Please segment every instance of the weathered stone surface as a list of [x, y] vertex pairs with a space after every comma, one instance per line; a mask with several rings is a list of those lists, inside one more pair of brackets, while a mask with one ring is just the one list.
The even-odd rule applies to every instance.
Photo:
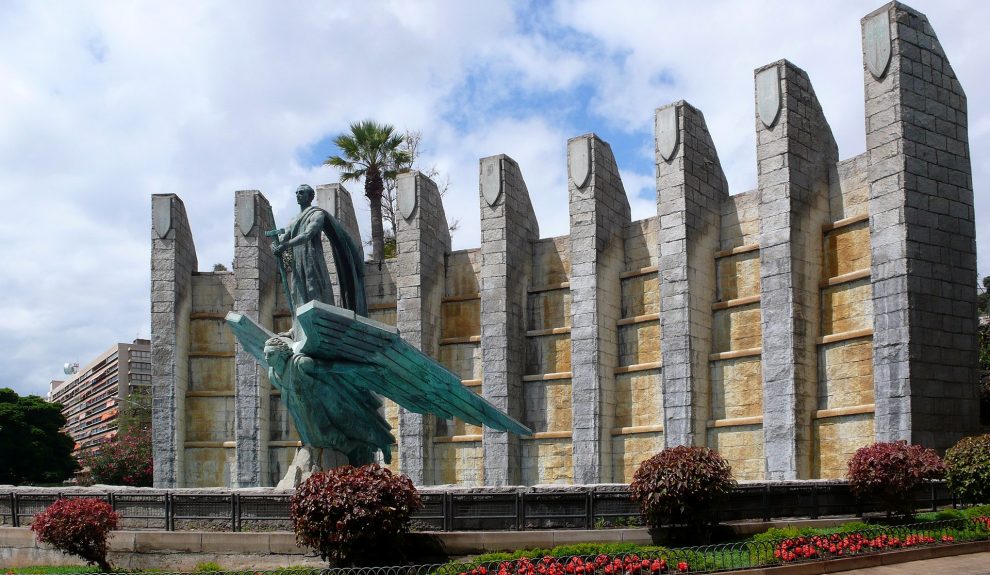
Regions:
[[859, 415], [821, 419], [814, 421], [814, 434], [817, 447], [814, 456], [815, 477], [826, 479], [838, 479], [845, 478], [848, 468], [847, 464], [850, 457], [861, 447], [871, 444], [875, 433], [873, 414], [861, 414]]
[[155, 486], [165, 488], [180, 486], [184, 476], [182, 452], [185, 440], [184, 420], [181, 416], [188, 384], [188, 360], [189, 316], [192, 305], [191, 283], [192, 275], [198, 266], [194, 244], [182, 201], [174, 194], [153, 195], [152, 208], [152, 237], [151, 272], [152, 278], [151, 303], [167, 304], [151, 311], [152, 388], [154, 481]]
[[661, 380], [659, 368], [650, 370], [616, 375], [615, 388], [616, 406], [615, 419], [613, 428], [618, 428], [640, 426], [650, 426], [662, 424], [663, 419], [662, 415], [663, 409]]
[[521, 474], [523, 485], [564, 484], [568, 484], [574, 482], [572, 463], [573, 456], [571, 439], [528, 439], [522, 441], [523, 461]]
[[871, 284], [867, 280], [860, 280], [823, 289], [821, 294], [822, 310], [822, 335], [840, 334], [844, 332], [872, 328], [873, 304]]
[[712, 349], [713, 353], [743, 350], [761, 347], [762, 335], [761, 310], [758, 304], [752, 304], [715, 311], [713, 315], [713, 334]]
[[[428, 355], [437, 358], [441, 328], [441, 305], [445, 284], [445, 255], [450, 252], [450, 236], [442, 203], [436, 184], [419, 172], [413, 171], [400, 174], [398, 184], [406, 193], [415, 195], [415, 201], [406, 200], [415, 207], [398, 221], [397, 238], [397, 260], [391, 272], [396, 286], [397, 318], [396, 325], [404, 340]], [[400, 470], [419, 486], [434, 483], [437, 478], [432, 438], [435, 434], [435, 418], [400, 409], [398, 432]]]
[[[615, 408], [614, 387], [614, 371], [618, 364], [618, 338], [616, 323], [622, 316], [620, 274], [625, 268], [625, 230], [630, 223], [630, 209], [615, 160], [608, 144], [592, 134], [570, 139], [568, 147], [568, 163], [571, 175], [569, 190], [571, 272], [570, 281], [572, 321], [571, 340], [574, 481], [581, 483], [611, 482], [612, 461], [608, 433], [613, 424]], [[588, 153], [589, 175], [582, 184], [572, 167], [584, 161], [577, 153], [586, 149]]]
[[760, 260], [758, 252], [748, 252], [741, 254], [720, 258], [716, 261], [718, 282], [717, 295], [719, 301], [725, 301], [759, 295], [760, 291]]
[[876, 437], [882, 440], [905, 440], [944, 449], [976, 428], [978, 416], [976, 377], [975, 302], [976, 264], [972, 177], [969, 154], [966, 97], [928, 20], [921, 14], [899, 3], [889, 4], [863, 19], [865, 61], [876, 68], [877, 30], [887, 26], [891, 56], [886, 72], [879, 76], [865, 70], [870, 229], [874, 319], [873, 359], [876, 396]]
[[824, 262], [825, 277], [830, 278], [853, 272], [870, 269], [871, 254], [870, 249], [870, 234], [868, 222], [864, 222], [841, 228], [825, 235]]
[[661, 296], [661, 333], [663, 394], [664, 440], [667, 447], [678, 445], [705, 445], [705, 424], [709, 415], [709, 356], [712, 351], [712, 319], [711, 306], [716, 296], [714, 254], [718, 250], [722, 206], [728, 199], [728, 187], [702, 113], [684, 101], [669, 105], [677, 110], [681, 144], [672, 159], [657, 158], [657, 196], [659, 219], [659, 272]]
[[764, 415], [761, 361], [757, 357], [742, 358], [713, 362], [711, 368], [712, 391], [711, 396], [711, 418], [715, 420], [760, 416]]
[[766, 459], [766, 477], [772, 479], [809, 478], [811, 471], [811, 418], [815, 405], [817, 371], [816, 336], [819, 331], [819, 284], [822, 265], [821, 228], [828, 219], [828, 188], [838, 157], [837, 147], [807, 74], [787, 61], [779, 61], [756, 71], [757, 84], [769, 69], [777, 69], [782, 105], [776, 124], [768, 125], [765, 118], [756, 119], [760, 230], [760, 307], [762, 311], [762, 369], [765, 417], [763, 425]]
[[484, 452], [480, 440], [470, 442], [456, 442], [438, 443], [434, 445], [437, 461], [437, 484], [453, 484], [471, 486], [483, 485], [485, 476], [484, 459]]
[[612, 444], [613, 470], [613, 480], [618, 483], [626, 483], [631, 482], [636, 471], [642, 462], [651, 457], [663, 449], [663, 433], [639, 433], [632, 435], [618, 435], [611, 438]]
[[[509, 156], [501, 155], [480, 160], [480, 198], [482, 241], [480, 252], [481, 314], [482, 386], [484, 396], [513, 417], [523, 420], [526, 406], [522, 377], [527, 371], [526, 311], [529, 306], [527, 288], [533, 275], [532, 244], [539, 239], [539, 227], [519, 165]], [[483, 432], [484, 444], [484, 480], [487, 485], [518, 484], [521, 480], [522, 451], [519, 437], [486, 428]]]
[[769, 449], [763, 439], [763, 431], [759, 425], [747, 425], [745, 426], [722, 427], [708, 430], [708, 440], [709, 446], [718, 451], [727, 461], [732, 469], [733, 477], [737, 480], [747, 481], [765, 479], [765, 456], [764, 449]]
[[872, 341], [868, 338], [859, 338], [821, 346], [819, 350], [819, 388], [818, 409], [831, 409], [861, 406], [875, 403], [872, 367]]

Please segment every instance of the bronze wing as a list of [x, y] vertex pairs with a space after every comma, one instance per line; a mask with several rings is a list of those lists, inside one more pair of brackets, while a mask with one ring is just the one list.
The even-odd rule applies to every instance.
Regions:
[[527, 436], [532, 434], [531, 430], [506, 414], [479, 395], [462, 385], [460, 378], [437, 362], [403, 340], [395, 328], [358, 315], [351, 311], [313, 300], [296, 310], [297, 320], [304, 334], [298, 352], [327, 361], [345, 361], [367, 364], [366, 368], [351, 373], [351, 382], [389, 398], [408, 410], [421, 414], [430, 413], [446, 419], [457, 418], [469, 423]]

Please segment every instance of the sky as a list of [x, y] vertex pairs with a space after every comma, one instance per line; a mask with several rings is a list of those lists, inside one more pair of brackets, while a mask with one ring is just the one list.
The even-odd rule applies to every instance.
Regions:
[[[145, 2], [0, 0], [0, 297], [0, 345], [5, 351], [0, 386], [43, 396], [66, 362], [86, 363], [113, 344], [150, 336], [150, 197], [156, 193], [176, 193], [185, 201], [202, 271], [233, 260], [234, 191], [259, 189], [272, 201], [278, 222], [293, 216], [295, 187], [336, 182], [340, 176], [321, 162], [336, 151], [330, 141], [355, 121], [369, 118], [423, 134], [421, 167], [435, 168], [452, 183], [444, 201], [447, 218], [459, 220], [454, 250], [479, 245], [478, 159], [503, 152], [520, 163], [544, 237], [567, 234], [566, 139], [593, 131], [612, 145], [635, 219], [655, 216], [653, 116], [655, 108], [683, 98], [704, 112], [733, 194], [756, 188], [753, 69], [785, 57], [808, 72], [844, 159], [865, 152], [860, 18], [881, 5], [879, 1], [728, 0], [695, 2], [562, 0], [541, 2], [405, 1], [266, 2], [246, 0]], [[984, 26], [990, 19], [990, 2], [911, 0], [907, 4], [927, 14], [968, 96], [980, 276], [990, 275], [990, 58]], [[365, 240], [370, 227], [361, 184], [350, 183]]]

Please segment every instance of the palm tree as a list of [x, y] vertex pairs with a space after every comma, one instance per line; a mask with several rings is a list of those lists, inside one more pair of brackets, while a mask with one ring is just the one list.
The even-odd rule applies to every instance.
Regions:
[[343, 154], [331, 156], [323, 163], [341, 169], [341, 182], [364, 179], [365, 193], [370, 202], [372, 233], [373, 260], [380, 261], [384, 258], [384, 238], [382, 216], [382, 199], [384, 187], [383, 179], [395, 179], [398, 166], [408, 165], [411, 161], [408, 152], [399, 148], [404, 140], [404, 135], [396, 133], [393, 126], [386, 124], [378, 124], [370, 119], [351, 124], [349, 134], [342, 134], [333, 141]]

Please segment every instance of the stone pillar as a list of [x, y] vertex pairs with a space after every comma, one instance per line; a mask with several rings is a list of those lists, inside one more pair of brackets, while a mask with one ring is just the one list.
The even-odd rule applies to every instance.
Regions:
[[869, 159], [871, 262], [874, 312], [873, 367], [876, 400], [875, 423], [878, 441], [905, 440], [943, 450], [978, 427], [976, 315], [975, 303], [977, 278], [972, 177], [969, 153], [966, 97], [926, 17], [901, 4], [891, 3], [863, 18], [866, 142]]
[[[480, 159], [481, 233], [481, 313], [482, 387], [484, 397], [515, 419], [523, 421], [523, 398], [522, 379], [525, 369], [527, 291], [532, 264], [532, 242], [539, 239], [538, 224], [526, 185], [517, 163], [506, 155], [499, 155]], [[521, 454], [518, 436], [485, 427], [483, 436], [484, 458], [485, 485], [517, 485], [521, 483]]]
[[[273, 330], [273, 316], [277, 291], [280, 287], [275, 258], [271, 250], [271, 240], [263, 234], [274, 228], [269, 201], [257, 190], [243, 190], [235, 192], [234, 271], [235, 281], [234, 310], [255, 320], [268, 329]], [[266, 372], [252, 355], [236, 341], [235, 348], [235, 422], [236, 464], [232, 487], [258, 487], [267, 482], [269, 457], [268, 452], [270, 397], [270, 387]]]
[[181, 487], [183, 482], [183, 454], [185, 439], [185, 395], [189, 380], [189, 321], [192, 303], [191, 296], [191, 277], [198, 267], [195, 247], [183, 203], [176, 194], [154, 194], [152, 199], [151, 306], [151, 342], [154, 485], [157, 489]]
[[709, 358], [712, 348], [712, 304], [716, 298], [716, 280], [714, 255], [718, 248], [721, 205], [728, 197], [728, 186], [702, 113], [688, 103], [681, 101], [658, 109], [656, 113], [657, 173], [661, 301], [661, 343], [665, 447], [681, 445], [701, 446], [706, 444], [706, 423], [709, 416], [710, 378]]
[[571, 266], [572, 322], [571, 335], [573, 480], [575, 484], [611, 482], [611, 442], [609, 433], [614, 419], [614, 371], [618, 364], [618, 341], [617, 322], [621, 317], [621, 288], [619, 275], [624, 269], [624, 231], [630, 220], [630, 208], [610, 146], [592, 133], [568, 140], [568, 156]]
[[[445, 256], [450, 250], [450, 235], [441, 199], [436, 184], [416, 170], [399, 175], [397, 183], [397, 199], [399, 218], [397, 229], [397, 262], [394, 276], [397, 292], [397, 327], [403, 339], [433, 358], [437, 358], [441, 326], [441, 304], [445, 279]], [[432, 451], [432, 440], [435, 433], [434, 416], [417, 414], [400, 408], [399, 425], [399, 469], [417, 485], [426, 485], [435, 481]]]
[[[339, 183], [332, 183], [318, 186], [314, 189], [316, 194], [315, 201], [316, 205], [333, 215], [354, 240], [361, 253], [361, 261], [364, 260], [363, 244], [350, 192]], [[336, 305], [339, 305], [340, 289], [332, 250], [329, 240], [324, 234], [322, 238], [325, 257], [327, 263]]]
[[755, 71], [759, 214], [761, 223], [760, 254], [764, 452], [766, 480], [809, 479], [811, 471], [811, 445], [812, 415], [817, 406], [817, 360], [816, 339], [820, 332], [819, 282], [822, 267], [822, 225], [828, 221], [828, 196], [829, 176], [837, 161], [837, 147], [806, 73], [787, 61], [778, 61]]

